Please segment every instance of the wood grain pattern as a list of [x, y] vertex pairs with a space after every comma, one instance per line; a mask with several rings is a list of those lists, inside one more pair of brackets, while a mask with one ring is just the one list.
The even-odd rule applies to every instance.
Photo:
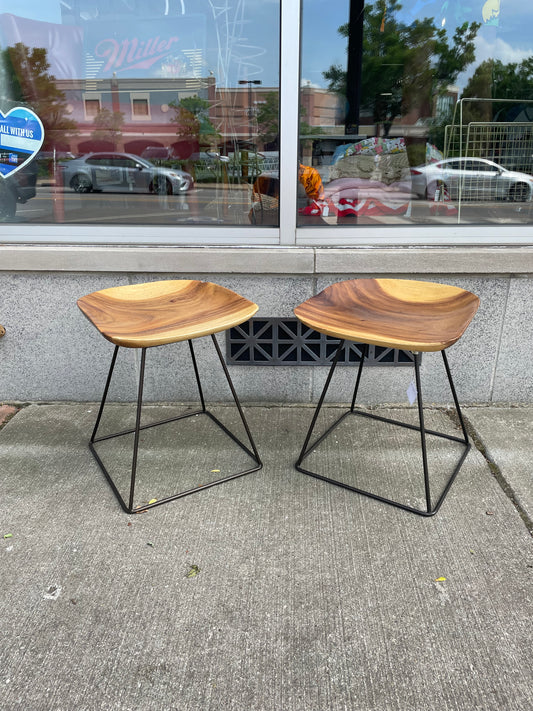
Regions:
[[299, 305], [293, 312], [306, 325], [321, 333], [351, 341], [414, 351], [438, 351], [449, 347], [461, 337], [478, 309], [480, 299], [470, 292], [457, 287], [429, 282], [395, 279], [357, 279], [336, 283]]
[[95, 292], [81, 298], [77, 302], [80, 309], [106, 339], [117, 345], [134, 348], [156, 346], [212, 334], [242, 323], [255, 314], [258, 308], [256, 304], [228, 289], [212, 283], [189, 280], [167, 280], [141, 284], [115, 287]]

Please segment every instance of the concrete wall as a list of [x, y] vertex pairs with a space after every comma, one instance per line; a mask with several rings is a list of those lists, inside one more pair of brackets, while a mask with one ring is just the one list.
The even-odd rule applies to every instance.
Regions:
[[[100, 399], [113, 348], [80, 313], [75, 300], [89, 292], [116, 285], [171, 278], [194, 278], [215, 281], [259, 303], [258, 317], [291, 317], [293, 307], [334, 281], [361, 276], [382, 275], [446, 282], [471, 290], [481, 298], [481, 308], [463, 338], [447, 352], [461, 402], [533, 402], [533, 325], [531, 316], [533, 291], [532, 248], [422, 251], [402, 250], [322, 250], [313, 248], [286, 250], [186, 250], [104, 250], [19, 247], [0, 249], [4, 271], [0, 271], [0, 322], [7, 330], [0, 342], [0, 401], [95, 401]], [[315, 366], [231, 366], [230, 371], [240, 397], [247, 402], [316, 402], [328, 369]], [[196, 395], [186, 343], [152, 349], [148, 352], [145, 394], [147, 401], [195, 400]], [[407, 402], [406, 390], [413, 376], [411, 368], [374, 367], [366, 369], [361, 391], [361, 402]], [[207, 399], [219, 401], [230, 399], [210, 338], [195, 342]], [[139, 351], [122, 349], [110, 398], [118, 401], [135, 399]], [[422, 375], [425, 401], [443, 403], [450, 401], [440, 354], [424, 354]], [[340, 367], [330, 389], [330, 401], [344, 401], [350, 397], [355, 368]], [[145, 261], [146, 271], [137, 262]]]

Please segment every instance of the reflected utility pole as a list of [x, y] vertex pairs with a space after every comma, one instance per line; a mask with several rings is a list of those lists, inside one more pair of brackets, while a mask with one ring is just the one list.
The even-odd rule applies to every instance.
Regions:
[[359, 134], [359, 121], [361, 94], [361, 85], [363, 42], [364, 4], [364, 0], [350, 0], [347, 76], [346, 81], [346, 96], [348, 108], [345, 120], [345, 134]]
[[249, 129], [249, 140], [251, 144], [252, 138], [252, 124], [251, 120], [253, 116], [252, 97], [252, 85], [258, 85], [263, 84], [261, 80], [255, 79], [257, 80], [239, 80], [238, 83], [240, 85], [248, 85], [248, 107]]

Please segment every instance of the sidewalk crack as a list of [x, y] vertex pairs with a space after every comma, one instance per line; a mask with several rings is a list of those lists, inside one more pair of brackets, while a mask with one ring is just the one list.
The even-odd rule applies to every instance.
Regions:
[[[533, 520], [524, 509], [518, 500], [514, 490], [505, 477], [502, 471], [489, 452], [481, 437], [467, 417], [463, 414], [463, 418], [467, 432], [474, 445], [486, 461], [490, 471], [504, 493], [516, 509], [531, 536], [533, 536]], [[455, 410], [446, 409], [446, 413], [455, 424], [460, 426], [459, 419]]]

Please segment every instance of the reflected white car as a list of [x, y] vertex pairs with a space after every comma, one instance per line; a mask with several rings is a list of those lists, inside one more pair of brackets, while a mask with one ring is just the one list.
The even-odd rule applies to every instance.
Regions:
[[411, 168], [412, 190], [420, 197], [433, 200], [437, 191], [442, 190], [448, 199], [479, 200], [507, 200], [515, 202], [531, 201], [533, 194], [533, 177], [525, 173], [510, 171], [487, 159], [466, 157], [464, 158], [451, 158], [434, 163]]
[[184, 193], [194, 186], [194, 179], [190, 174], [178, 169], [160, 167], [156, 166], [148, 160], [132, 154], [105, 152], [88, 154], [74, 160], [62, 161], [57, 166], [62, 170], [64, 186], [69, 186], [76, 192], [83, 193], [108, 189], [115, 191], [153, 192], [171, 195]]

